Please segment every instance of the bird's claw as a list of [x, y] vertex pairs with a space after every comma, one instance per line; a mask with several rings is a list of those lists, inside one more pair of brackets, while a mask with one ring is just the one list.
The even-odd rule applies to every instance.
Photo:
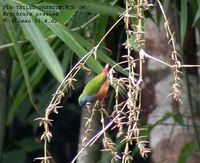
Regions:
[[87, 111], [90, 113], [91, 113], [91, 103], [89, 102], [87, 102], [85, 106]]

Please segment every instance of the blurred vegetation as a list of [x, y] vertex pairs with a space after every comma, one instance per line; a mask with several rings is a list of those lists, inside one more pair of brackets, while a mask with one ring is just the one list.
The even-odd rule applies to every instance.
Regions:
[[[34, 119], [44, 114], [45, 107], [48, 105], [55, 90], [66, 74], [81, 57], [94, 46], [103, 36], [108, 28], [116, 21], [118, 17], [124, 10], [124, 2], [120, 0], [101, 0], [86, 0], [82, 1], [74, 0], [45, 0], [39, 1], [31, 0], [27, 2], [26, 0], [17, 1], [13, 0], [3, 0], [0, 4], [0, 29], [5, 29], [3, 43], [1, 39], [0, 54], [5, 52], [11, 56], [12, 65], [9, 69], [8, 73], [10, 80], [6, 82], [7, 99], [0, 99], [0, 105], [6, 104], [5, 108], [1, 114], [5, 120], [4, 124], [0, 129], [0, 133], [6, 132], [1, 143], [0, 148], [4, 150], [0, 155], [0, 162], [7, 163], [12, 163], [17, 161], [17, 163], [27, 163], [32, 162], [35, 157], [42, 155], [42, 144], [39, 139], [42, 132], [37, 123]], [[53, 139], [49, 147], [49, 151], [57, 163], [62, 162], [69, 162], [74, 156], [77, 150], [81, 110], [77, 103], [77, 99], [84, 85], [85, 72], [78, 73], [75, 89], [70, 95], [66, 95], [62, 101], [63, 108], [59, 111], [59, 114], [51, 117], [54, 121], [54, 126], [52, 127]], [[197, 37], [200, 38], [200, 1], [196, 0], [165, 0], [163, 4], [166, 10], [169, 6], [175, 8], [180, 27], [176, 30], [180, 47], [180, 53], [183, 53], [183, 49], [185, 34], [188, 28], [194, 28], [197, 32]], [[123, 27], [122, 21], [106, 39], [98, 51], [98, 61], [92, 57], [88, 60], [87, 65], [94, 73], [98, 73], [102, 68], [101, 64], [108, 63], [112, 65], [119, 61], [120, 57], [121, 44], [125, 41], [125, 37]], [[21, 16], [17, 15], [13, 16], [3, 16], [3, 12], [14, 13], [50, 13], [55, 12], [59, 16]], [[151, 1], [156, 6], [156, 11], [154, 15], [149, 12], [145, 13], [146, 17], [152, 19], [158, 26], [162, 16], [155, 1]], [[34, 8], [30, 9], [29, 6], [57, 6], [60, 5], [72, 5], [71, 9], [54, 9], [54, 10]], [[149, 131], [155, 126], [164, 121], [165, 119], [174, 116], [173, 115], [164, 115], [158, 123], [148, 126]], [[183, 150], [189, 153], [193, 150], [192, 144], [186, 144]], [[29, 20], [32, 23], [14, 23], [13, 19]], [[102, 153], [102, 162], [107, 162], [108, 155]], [[181, 116], [175, 117], [175, 121], [181, 125]], [[29, 8], [29, 9], [17, 9], [13, 6], [24, 6]], [[2, 9], [7, 5], [12, 7], [12, 9]], [[180, 158], [180, 162], [185, 162], [186, 158]], [[4, 62], [9, 63], [10, 59], [5, 58]], [[1, 95], [6, 92], [0, 92]], [[1, 21], [6, 19], [6, 22]]]

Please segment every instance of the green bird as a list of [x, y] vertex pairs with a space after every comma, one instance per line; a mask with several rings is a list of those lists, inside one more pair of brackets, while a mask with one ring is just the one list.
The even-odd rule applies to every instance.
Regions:
[[101, 101], [102, 101], [107, 93], [109, 86], [107, 79], [107, 75], [109, 71], [109, 66], [107, 63], [106, 65], [103, 69], [101, 73], [96, 76], [87, 83], [82, 93], [79, 97], [78, 101], [80, 106], [83, 107], [87, 105], [85, 104], [89, 104], [94, 102], [98, 100]]

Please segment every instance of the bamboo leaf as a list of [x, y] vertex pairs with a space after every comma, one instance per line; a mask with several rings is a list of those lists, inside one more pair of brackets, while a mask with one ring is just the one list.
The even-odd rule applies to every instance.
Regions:
[[59, 4], [70, 6], [72, 6], [80, 10], [78, 11], [97, 13], [104, 14], [112, 16], [116, 16], [122, 13], [123, 13], [124, 10], [122, 8], [114, 6], [109, 5], [111, 4], [98, 2], [96, 1], [94, 2], [86, 0], [83, 1], [79, 0], [67, 0], [69, 1], [63, 0], [58, 0], [56, 1], [52, 0], [48, 0], [49, 2]]
[[21, 149], [16, 149], [9, 151], [4, 154], [3, 159], [3, 163], [11, 163], [16, 162], [17, 159], [17, 162], [21, 163], [26, 161], [26, 155], [25, 151], [24, 151]]
[[[40, 31], [34, 23], [30, 16], [26, 16], [26, 20], [30, 21], [30, 23], [20, 23], [21, 26], [24, 32], [32, 44], [35, 49], [37, 53], [40, 57], [44, 63], [50, 71], [59, 82], [63, 82], [62, 81], [64, 78], [63, 72], [61, 66], [56, 57], [54, 53], [48, 44], [45, 40]], [[26, 13], [26, 11], [24, 10], [20, 10], [21, 13]], [[20, 15], [16, 17], [19, 19], [21, 19]]]
[[[15, 113], [17, 110], [17, 109], [26, 97], [27, 96], [27, 92], [25, 90], [25, 85], [23, 82], [18, 89], [14, 97], [15, 97], [13, 101], [9, 112], [7, 118], [7, 125], [11, 122], [12, 122], [13, 117]], [[33, 74], [31, 74], [30, 79], [31, 85], [33, 89], [41, 80], [45, 73], [46, 73], [47, 69], [41, 62], [37, 67]]]
[[182, 0], [181, 3], [181, 11], [180, 15], [181, 13], [180, 18], [181, 16], [180, 21], [180, 34], [181, 44], [183, 47], [183, 44], [185, 36], [187, 25], [187, 0]]
[[23, 151], [28, 152], [32, 152], [40, 149], [40, 147], [36, 141], [35, 142], [35, 137], [31, 136], [29, 137], [27, 137], [23, 139], [19, 142], [16, 144], [18, 145], [22, 148], [20, 149], [23, 149]]
[[[102, 61], [106, 63], [109, 63], [111, 65], [115, 65], [116, 63], [116, 62], [106, 55], [103, 51], [99, 50], [98, 51], [98, 58]], [[73, 35], [76, 39], [77, 40], [82, 44], [82, 46], [86, 48], [86, 49], [90, 49], [94, 46], [85, 39], [76, 33], [73, 33]], [[125, 75], [127, 75], [129, 74], [125, 71], [124, 70], [121, 66], [116, 66], [116, 70]]]
[[176, 162], [179, 163], [186, 163], [188, 156], [193, 152], [194, 148], [194, 146], [195, 146], [193, 141], [186, 143], [181, 150], [178, 161]]
[[[99, 15], [101, 16], [97, 19], [94, 30], [94, 37], [95, 37], [94, 39], [96, 43], [98, 43], [104, 35], [106, 30], [107, 22], [109, 17], [106, 15]], [[96, 30], [97, 29], [99, 30]]]
[[[71, 31], [66, 27], [58, 23], [54, 24], [47, 24], [47, 25], [61, 40], [73, 51], [80, 57], [82, 57], [87, 53], [86, 49], [83, 48], [79, 43], [73, 36]], [[90, 57], [87, 62], [86, 62], [91, 69], [94, 70], [95, 73], [99, 73], [101, 71], [102, 67], [94, 58], [95, 57]]]
[[198, 1], [198, 9], [197, 9], [195, 17], [193, 22], [193, 26], [196, 24], [200, 17], [200, 1]]
[[28, 95], [29, 95], [30, 100], [33, 106], [34, 104], [34, 100], [32, 94], [32, 90], [29, 77], [28, 70], [24, 60], [24, 58], [22, 54], [21, 47], [18, 45], [16, 33], [14, 26], [11, 20], [11, 18], [6, 19], [9, 20], [5, 23], [6, 25], [6, 27], [8, 32], [11, 39], [14, 44], [14, 46], [17, 56], [19, 60], [20, 65], [22, 70], [25, 81], [26, 86]]
[[[45, 23], [49, 29], [51, 29], [53, 33], [55, 33], [62, 41], [66, 43], [66, 45], [80, 57], [83, 57], [87, 52], [79, 43], [73, 36], [71, 31], [68, 28], [57, 22], [58, 23]], [[95, 57], [90, 57], [87, 62], [86, 62], [91, 69], [94, 70], [95, 73], [99, 73], [101, 71], [102, 67], [94, 58]], [[51, 22], [52, 18], [48, 16], [37, 16], [37, 18], [41, 20], [43, 22]], [[30, 10], [30, 12], [34, 13], [43, 12], [36, 9], [34, 9]], [[30, 32], [31, 30], [31, 27], [27, 27], [26, 24], [24, 28]], [[16, 2], [22, 5], [26, 6], [26, 5], [20, 2]], [[34, 27], [32, 30], [35, 30]], [[34, 31], [33, 33], [35, 33]], [[37, 40], [33, 40], [35, 41]], [[34, 43], [36, 42], [32, 42]]]
[[162, 117], [159, 119], [153, 124], [149, 124], [148, 126], [149, 132], [155, 127], [159, 124], [163, 122], [172, 117], [172, 114], [168, 112], [164, 114], [163, 117]]
[[[47, 71], [47, 66], [46, 68], [42, 62], [41, 61], [38, 65], [37, 62], [37, 61], [33, 54], [28, 58], [27, 62], [28, 61], [27, 65], [28, 69], [33, 69], [35, 66], [34, 72], [30, 74], [30, 81], [32, 88], [35, 88], [37, 84], [41, 81], [42, 77], [44, 76]], [[13, 121], [12, 120], [14, 114], [17, 110], [26, 97], [27, 95], [27, 93], [25, 89], [25, 84], [23, 81], [18, 88], [15, 95], [14, 96], [12, 104], [9, 112], [7, 118], [7, 124], [8, 124]], [[30, 63], [29, 60], [32, 60], [33, 63]], [[53, 48], [55, 48], [55, 44], [54, 43]], [[61, 54], [57, 52], [59, 56]], [[64, 64], [68, 64], [67, 62]], [[14, 83], [13, 84], [14, 86]]]
[[184, 126], [182, 125], [184, 125], [184, 121], [183, 116], [181, 113], [176, 113], [178, 114], [173, 115], [174, 121], [180, 125]]

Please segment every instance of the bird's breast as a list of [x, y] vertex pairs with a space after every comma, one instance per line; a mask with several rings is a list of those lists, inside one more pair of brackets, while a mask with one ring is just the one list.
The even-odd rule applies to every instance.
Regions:
[[100, 101], [103, 100], [103, 99], [107, 93], [108, 91], [109, 85], [107, 80], [105, 80], [103, 84], [100, 88], [95, 97], [95, 99]]

